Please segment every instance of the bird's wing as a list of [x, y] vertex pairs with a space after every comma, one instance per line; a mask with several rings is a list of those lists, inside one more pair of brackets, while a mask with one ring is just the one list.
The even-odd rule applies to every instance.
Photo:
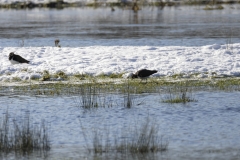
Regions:
[[18, 55], [15, 55], [13, 59], [14, 60], [18, 61], [20, 63], [29, 63], [29, 61], [25, 59]]

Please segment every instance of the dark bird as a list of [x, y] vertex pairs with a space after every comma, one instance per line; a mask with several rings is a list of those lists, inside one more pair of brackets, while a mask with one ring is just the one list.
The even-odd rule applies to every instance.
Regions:
[[14, 52], [11, 52], [9, 55], [9, 61], [13, 64], [25, 63], [29, 63], [30, 61], [27, 60], [18, 55], [14, 54]]
[[135, 12], [137, 12], [139, 9], [138, 5], [135, 1], [132, 7], [132, 10]]
[[111, 7], [111, 11], [114, 12], [115, 11], [114, 7]]
[[142, 69], [138, 71], [134, 74], [132, 74], [132, 78], [140, 78], [141, 80], [145, 79], [147, 83], [147, 78], [151, 75], [157, 73], [157, 70], [152, 70]]
[[60, 40], [58, 39], [56, 39], [55, 42], [55, 46], [57, 47], [61, 47], [59, 44]]

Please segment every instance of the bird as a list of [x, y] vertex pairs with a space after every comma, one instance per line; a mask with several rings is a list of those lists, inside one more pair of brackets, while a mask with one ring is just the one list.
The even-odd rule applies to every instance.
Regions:
[[138, 5], [135, 1], [132, 7], [132, 10], [135, 12], [137, 12], [139, 9]]
[[111, 11], [114, 12], [115, 11], [114, 7], [111, 7]]
[[30, 61], [27, 60], [18, 55], [14, 54], [14, 52], [11, 52], [9, 55], [9, 60], [12, 64], [27, 63], [27, 65]]
[[136, 78], [140, 78], [142, 82], [143, 79], [145, 79], [147, 83], [147, 78], [149, 78], [149, 76], [158, 72], [157, 70], [150, 70], [146, 69], [142, 69], [138, 71], [134, 74], [133, 73], [131, 78], [133, 79]]
[[60, 47], [58, 48], [62, 47], [59, 45], [60, 40], [58, 39], [56, 39], [55, 42], [55, 47]]

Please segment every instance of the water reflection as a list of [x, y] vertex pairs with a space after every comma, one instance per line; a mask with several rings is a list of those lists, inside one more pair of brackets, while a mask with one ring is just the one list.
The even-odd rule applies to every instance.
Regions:
[[[159, 7], [144, 7], [140, 10], [134, 13], [131, 9], [117, 8], [113, 12], [107, 7], [99, 8], [95, 9], [91, 8], [67, 8], [62, 10], [46, 9], [20, 10], [8, 10], [0, 9], [0, 16], [1, 22], [0, 31], [0, 40], [3, 46], [12, 46], [15, 41], [23, 39], [26, 41], [25, 45], [30, 46], [50, 45], [54, 39], [58, 38], [64, 41], [65, 46], [77, 46], [101, 44], [114, 45], [122, 44], [134, 45], [169, 44], [166, 40], [179, 45], [190, 44], [187, 39], [193, 39], [197, 41], [201, 44], [206, 43], [210, 40], [213, 42], [220, 39], [225, 43], [227, 39], [231, 38], [231, 43], [236, 42], [240, 36], [239, 30], [240, 28], [240, 21], [238, 17], [239, 11], [239, 4], [234, 4], [237, 9], [232, 9], [230, 5], [225, 5], [223, 10], [213, 10], [209, 11], [203, 10], [203, 6], [182, 6], [158, 8]], [[199, 45], [199, 43], [195, 43], [191, 40], [193, 45]], [[132, 40], [130, 44], [124, 40]], [[117, 43], [109, 42], [114, 39]], [[138, 40], [138, 43], [133, 41]], [[176, 40], [175, 42], [171, 40]]]

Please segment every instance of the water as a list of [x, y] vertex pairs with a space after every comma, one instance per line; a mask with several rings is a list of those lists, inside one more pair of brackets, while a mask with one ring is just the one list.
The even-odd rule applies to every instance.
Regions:
[[117, 8], [113, 13], [109, 7], [93, 8], [67, 8], [62, 10], [50, 9], [18, 10], [10, 10], [0, 9], [0, 16], [1, 22], [0, 31], [0, 41], [1, 47], [8, 46], [50, 46], [54, 45], [54, 40], [59, 37], [62, 46], [74, 47], [94, 45], [134, 45], [138, 46], [149, 45], [157, 46], [162, 45], [185, 45], [189, 46], [200, 45], [213, 44], [217, 42], [225, 44], [239, 42], [240, 18], [239, 20], [240, 4], [224, 5], [224, 10], [203, 10], [204, 6], [182, 6], [166, 7], [162, 8], [158, 7], [144, 7], [136, 13], [131, 10], [124, 8]]
[[[74, 160], [80, 157], [91, 157], [85, 147], [92, 147], [92, 143], [94, 131], [98, 131], [104, 135], [108, 133], [113, 144], [114, 137], [121, 139], [122, 133], [129, 136], [141, 125], [149, 118], [151, 124], [157, 124], [159, 130], [159, 134], [169, 141], [169, 151], [160, 155], [164, 158], [175, 159], [195, 159], [200, 157], [204, 159], [236, 159], [240, 158], [239, 150], [240, 148], [239, 138], [240, 134], [239, 129], [240, 125], [239, 92], [209, 91], [202, 91], [193, 94], [194, 98], [199, 101], [183, 104], [171, 104], [163, 103], [162, 100], [165, 96], [159, 93], [135, 95], [133, 108], [128, 109], [123, 107], [123, 95], [115, 94], [106, 94], [104, 97], [108, 104], [112, 104], [112, 107], [101, 108], [91, 111], [87, 111], [79, 107], [78, 96], [59, 96], [55, 97], [39, 96], [27, 96], [15, 95], [1, 96], [0, 101], [0, 115], [5, 115], [7, 110], [9, 115], [20, 121], [26, 111], [30, 112], [31, 121], [35, 124], [40, 123], [43, 118], [50, 127], [50, 137], [52, 146], [52, 150], [49, 154], [49, 159], [59, 157], [63, 159], [69, 159], [71, 156]], [[88, 137], [83, 137], [84, 133]], [[157, 154], [157, 157], [161, 156]]]

